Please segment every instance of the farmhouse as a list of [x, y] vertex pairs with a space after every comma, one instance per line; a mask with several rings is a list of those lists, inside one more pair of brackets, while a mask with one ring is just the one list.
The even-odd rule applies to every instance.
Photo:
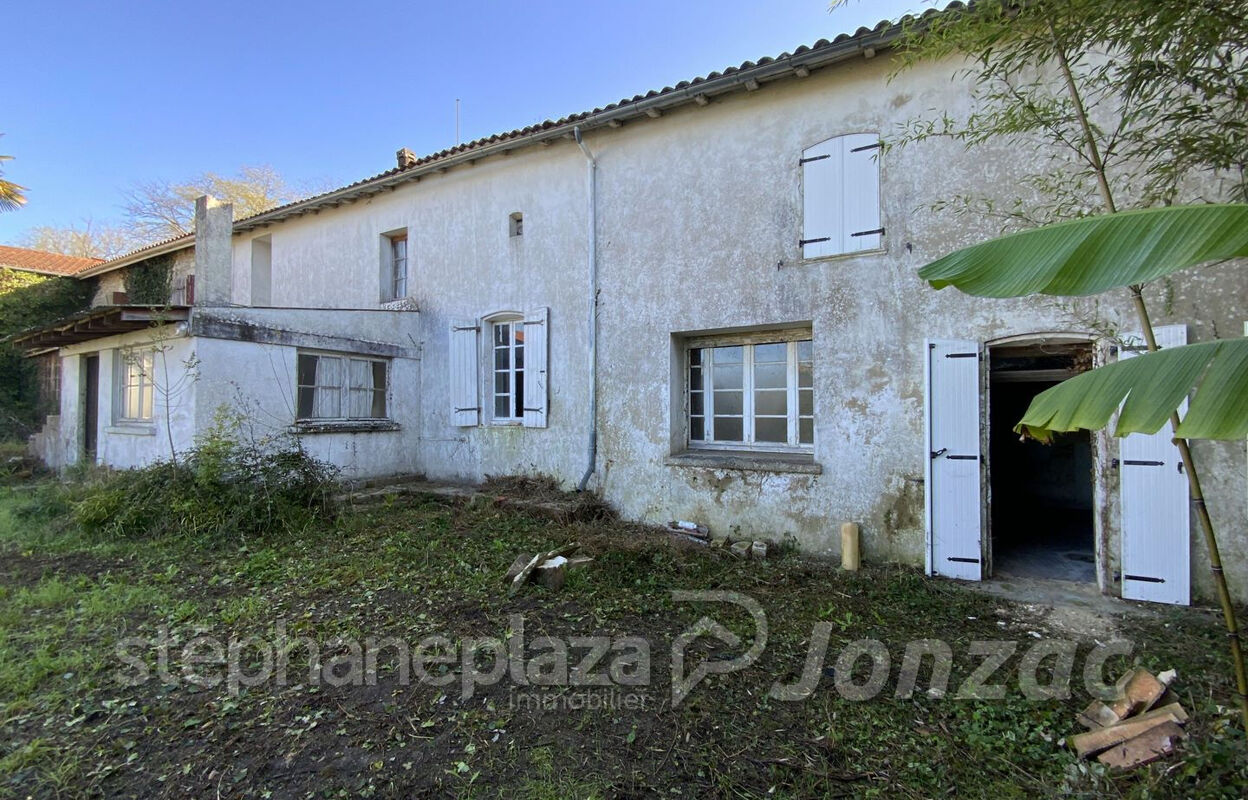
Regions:
[[[136, 467], [190, 446], [223, 407], [241, 412], [255, 433], [288, 433], [354, 478], [418, 472], [432, 479], [478, 481], [491, 474], [540, 473], [600, 493], [627, 517], [648, 521], [695, 520], [726, 534], [794, 541], [808, 551], [836, 554], [843, 520], [861, 524], [865, 558], [927, 564], [928, 573], [970, 580], [1013, 573], [1098, 583], [1105, 593], [1174, 604], [1211, 593], [1200, 539], [1192, 533], [1186, 482], [1167, 431], [1151, 436], [1070, 435], [1051, 447], [1020, 441], [1011, 428], [1036, 392], [1097, 364], [1131, 354], [1133, 316], [1126, 296], [1074, 302], [985, 300], [931, 288], [915, 276], [922, 264], [999, 232], [994, 220], [931, 211], [954, 194], [1012, 198], [1043, 155], [1001, 145], [968, 155], [957, 143], [936, 140], [893, 150], [880, 146], [907, 121], [942, 110], [965, 116], [973, 99], [955, 64], [931, 65], [892, 79], [889, 49], [900, 28], [886, 23], [572, 116], [482, 139], [422, 158], [400, 149], [395, 168], [330, 192], [236, 221], [229, 206], [201, 197], [193, 233], [81, 271], [101, 281], [95, 309], [23, 337], [28, 352], [60, 357], [60, 407], [34, 445], [57, 468], [87, 459], [115, 467]], [[1238, 334], [1244, 323], [1245, 272], [1226, 265], [1178, 275], [1157, 307], [1164, 345]], [[1197, 443], [1211, 511], [1225, 533], [1232, 583], [1248, 584], [1244, 444]], [[128, 297], [144, 271], [168, 296]]]

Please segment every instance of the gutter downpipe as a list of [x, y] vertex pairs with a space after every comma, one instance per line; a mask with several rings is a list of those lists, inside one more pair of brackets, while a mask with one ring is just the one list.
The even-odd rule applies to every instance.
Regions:
[[584, 491], [596, 469], [597, 443], [597, 303], [598, 286], [597, 263], [596, 208], [596, 184], [597, 162], [582, 139], [580, 126], [576, 126], [573, 131], [574, 139], [588, 161], [587, 179], [588, 201], [588, 255], [589, 305], [588, 331], [590, 388], [588, 405], [589, 421], [589, 432], [587, 448], [587, 467], [577, 487], [577, 491]]

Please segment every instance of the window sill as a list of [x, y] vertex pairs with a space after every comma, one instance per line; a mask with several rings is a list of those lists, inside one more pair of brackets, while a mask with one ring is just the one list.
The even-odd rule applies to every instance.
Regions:
[[156, 427], [151, 424], [139, 422], [132, 423], [120, 422], [119, 423], [105, 427], [104, 432], [111, 435], [152, 436], [156, 436]]
[[827, 255], [810, 258], [803, 256], [799, 259], [801, 264], [813, 264], [822, 262], [842, 260], [863, 256], [887, 255], [887, 247], [881, 247], [879, 248]]
[[822, 465], [815, 462], [812, 455], [800, 453], [782, 453], [747, 451], [730, 451], [688, 450], [681, 453], [674, 454], [664, 459], [664, 465], [669, 466], [730, 470], [807, 474], [817, 475], [823, 472]]
[[400, 425], [390, 420], [336, 420], [318, 421], [311, 420], [297, 422], [289, 428], [291, 433], [300, 434], [365, 433], [372, 432], [387, 432], [400, 430]]

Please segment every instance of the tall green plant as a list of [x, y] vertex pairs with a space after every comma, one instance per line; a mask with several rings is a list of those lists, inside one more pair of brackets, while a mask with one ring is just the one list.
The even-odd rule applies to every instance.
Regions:
[[[1038, 141], [1050, 145], [1048, 166], [1026, 182], [1050, 201], [1036, 209], [1021, 200], [1000, 214], [1011, 227], [1100, 214], [1116, 215], [1121, 206], [1174, 202], [1196, 187], [1222, 181], [1221, 193], [1248, 197], [1248, 94], [1243, 87], [1242, 65], [1248, 53], [1248, 0], [1157, 4], [1148, 0], [1030, 0], [1024, 3], [983, 0], [967, 9], [921, 20], [912, 31], [904, 61], [909, 66], [931, 57], [964, 56], [971, 62], [966, 71], [976, 89], [977, 111], [966, 120], [943, 117], [913, 123], [901, 138], [903, 143], [947, 135], [972, 146], [1003, 138], [1033, 147]], [[1075, 297], [1126, 287], [1149, 351], [1158, 350], [1143, 290], [1144, 283], [1203, 260], [1244, 255], [1242, 210], [1230, 206], [1085, 220], [1021, 235], [952, 254], [919, 272], [937, 287], [952, 285], [981, 296], [1016, 297], [1039, 292]], [[1143, 372], [1166, 398], [1153, 397], [1146, 424], [1158, 429], [1157, 406], [1175, 405], [1160, 415], [1181, 430], [1177, 405], [1204, 369], [1222, 392], [1239, 385], [1242, 346], [1232, 344], [1230, 358], [1188, 350], [1181, 356], [1157, 354], [1083, 380], [1076, 389], [1037, 398], [1021, 425], [1038, 433], [1057, 423], [1099, 428], [1109, 420], [1103, 409], [1122, 400], [1129, 384], [1139, 388]], [[1223, 573], [1217, 538], [1204, 501], [1199, 474], [1186, 439], [1176, 438], [1210, 561], [1228, 633], [1241, 713], [1248, 732], [1248, 688], [1234, 607]], [[1164, 229], [1182, 214], [1209, 227], [1185, 232], [1182, 226]], [[1127, 232], [1133, 226], [1153, 227], [1157, 237], [1149, 241]], [[1233, 415], [1242, 411], [1238, 403], [1225, 403], [1212, 413]], [[1097, 415], [1064, 404], [1073, 400], [1097, 406]], [[961, 210], [976, 210], [977, 202], [961, 198]], [[979, 201], [978, 210], [999, 211], [990, 201]], [[1209, 429], [1219, 433], [1239, 427], [1213, 425]]]

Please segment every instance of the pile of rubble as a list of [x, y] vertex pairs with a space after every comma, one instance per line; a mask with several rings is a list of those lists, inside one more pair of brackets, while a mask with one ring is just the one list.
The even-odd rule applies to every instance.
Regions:
[[563, 587], [568, 571], [585, 565], [593, 561], [592, 557], [574, 555], [580, 548], [580, 543], [573, 543], [544, 553], [518, 555], [505, 575], [504, 582], [508, 587], [508, 595], [514, 595], [529, 582], [535, 582], [551, 591], [557, 591]]
[[672, 521], [667, 525], [668, 530], [676, 535], [697, 543], [725, 549], [737, 556], [765, 559], [768, 553], [768, 543], [760, 540], [743, 540], [733, 541], [726, 536], [713, 536], [705, 525], [684, 521]]
[[1186, 737], [1184, 727], [1189, 717], [1169, 687], [1177, 675], [1172, 669], [1155, 676], [1141, 667], [1129, 671], [1119, 679], [1115, 687], [1115, 698], [1108, 701], [1095, 700], [1079, 715], [1078, 720], [1089, 731], [1069, 738], [1067, 743], [1082, 758], [1096, 757], [1098, 761], [1111, 767], [1129, 769], [1149, 763], [1173, 752], [1178, 741]]

